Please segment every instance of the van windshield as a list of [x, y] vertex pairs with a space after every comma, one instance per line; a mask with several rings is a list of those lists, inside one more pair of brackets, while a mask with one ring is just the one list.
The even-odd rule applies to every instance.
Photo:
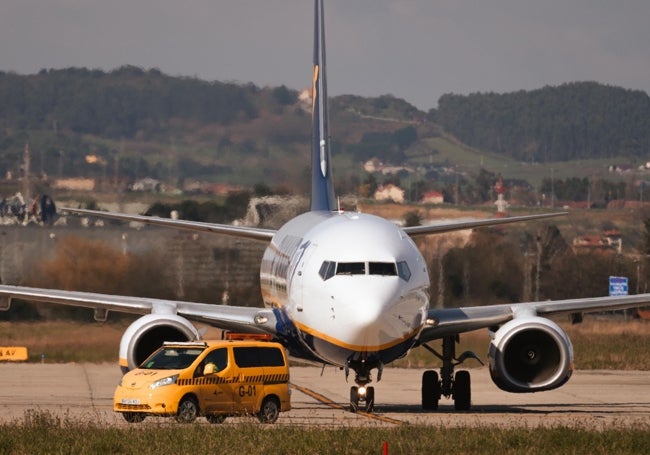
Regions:
[[179, 369], [184, 369], [190, 366], [198, 356], [202, 353], [204, 349], [194, 347], [190, 348], [174, 347], [166, 347], [168, 348], [163, 348], [152, 355], [139, 367], [142, 369], [168, 369], [172, 370]]

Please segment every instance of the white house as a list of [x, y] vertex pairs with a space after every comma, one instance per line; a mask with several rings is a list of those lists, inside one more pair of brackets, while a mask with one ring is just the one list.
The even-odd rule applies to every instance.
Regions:
[[397, 203], [404, 203], [404, 190], [392, 184], [387, 184], [379, 187], [376, 191], [374, 196], [376, 200], [380, 201], [384, 201], [391, 200]]

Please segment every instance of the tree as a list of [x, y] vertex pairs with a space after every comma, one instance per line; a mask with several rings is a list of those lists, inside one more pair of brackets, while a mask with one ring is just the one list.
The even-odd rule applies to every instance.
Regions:
[[421, 225], [421, 221], [422, 219], [420, 214], [418, 210], [415, 210], [407, 212], [404, 218], [404, 223], [405, 227], [408, 227], [417, 226]]

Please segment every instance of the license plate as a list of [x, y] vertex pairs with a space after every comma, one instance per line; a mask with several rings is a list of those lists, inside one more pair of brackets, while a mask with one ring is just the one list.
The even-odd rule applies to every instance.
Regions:
[[138, 399], [122, 399], [121, 402], [122, 404], [127, 405], [138, 405], [140, 404], [140, 400]]

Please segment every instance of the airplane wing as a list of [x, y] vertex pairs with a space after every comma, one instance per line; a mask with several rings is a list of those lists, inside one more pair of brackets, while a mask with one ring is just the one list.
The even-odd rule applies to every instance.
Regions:
[[520, 316], [550, 316], [565, 315], [575, 313], [587, 313], [619, 310], [638, 307], [650, 303], [650, 293], [624, 296], [584, 298], [563, 300], [504, 304], [474, 307], [433, 309], [428, 310], [427, 323], [420, 334], [418, 342], [420, 344], [447, 336], [500, 325]]
[[142, 314], [176, 314], [187, 317], [195, 321], [204, 322], [216, 327], [233, 331], [252, 333], [268, 333], [274, 335], [276, 331], [276, 318], [273, 310], [261, 308], [220, 305], [170, 300], [102, 294], [95, 293], [46, 289], [4, 285], [0, 285], [0, 310], [8, 310], [12, 299], [23, 299], [33, 302], [43, 302], [90, 308], [95, 309], [95, 318], [102, 321], [106, 319], [107, 311], [117, 311], [125, 313]]
[[200, 222], [148, 216], [140, 215], [136, 215], [72, 208], [62, 208], [61, 211], [86, 216], [119, 220], [129, 222], [136, 222], [164, 227], [203, 232], [207, 232], [244, 238], [258, 241], [269, 242], [275, 234], [275, 230], [259, 228]]
[[[155, 225], [164, 227], [203, 232], [208, 232], [265, 242], [269, 242], [275, 234], [275, 230], [259, 228], [219, 224], [137, 215], [72, 208], [61, 208], [62, 211], [79, 215]], [[511, 217], [471, 220], [452, 221], [422, 226], [403, 227], [404, 232], [413, 237], [438, 233], [443, 233], [473, 228], [523, 222], [562, 216], [566, 216], [568, 212], [549, 213]]]
[[543, 219], [568, 215], [568, 212], [557, 212], [550, 213], [499, 218], [464, 220], [456, 220], [428, 225], [406, 227], [402, 230], [411, 237], [440, 233], [443, 233], [474, 228], [499, 225]]

